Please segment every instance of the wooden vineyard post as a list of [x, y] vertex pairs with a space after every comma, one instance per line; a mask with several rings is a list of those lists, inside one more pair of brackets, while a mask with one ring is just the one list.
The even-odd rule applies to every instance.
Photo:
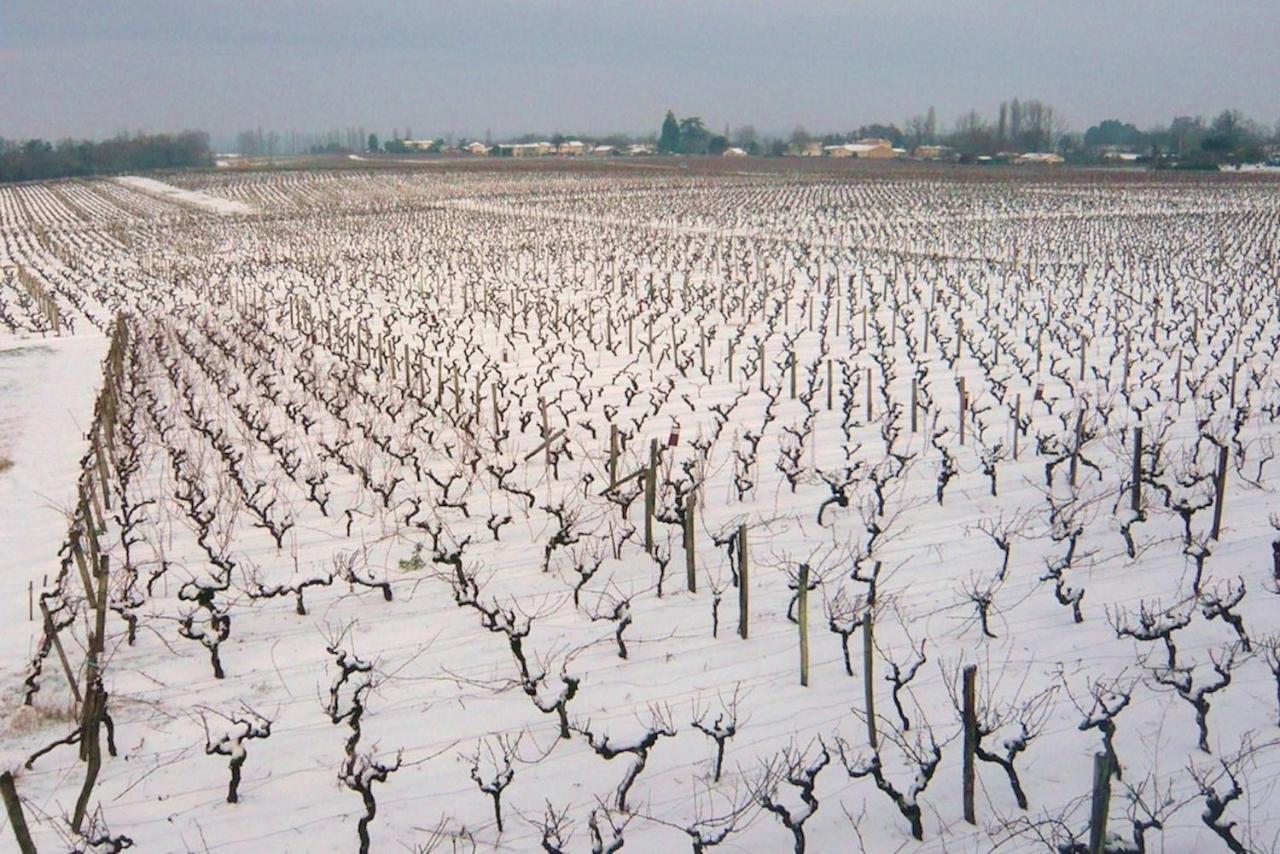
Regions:
[[549, 473], [551, 464], [551, 460], [549, 418], [545, 399], [539, 398], [539, 405], [543, 440], [545, 444], [544, 453], [544, 461]]
[[869, 607], [864, 618], [863, 627], [863, 661], [864, 693], [867, 721], [868, 744], [874, 752], [878, 748], [878, 741], [876, 723], [874, 696], [874, 610]]
[[766, 374], [765, 357], [766, 353], [764, 343], [761, 343], [758, 348], [760, 384], [760, 388], [763, 392], [766, 387]]
[[1093, 784], [1090, 825], [1089, 854], [1103, 854], [1110, 803], [1110, 781], [1112, 772], [1109, 754], [1105, 751], [1100, 751], [1094, 755], [1093, 776]]
[[910, 429], [912, 433], [918, 432], [918, 378], [913, 376], [911, 385], [910, 408]]
[[827, 408], [829, 411], [833, 409], [834, 389], [834, 379], [833, 360], [828, 359], [827, 364], [827, 386], [826, 390], [827, 404]]
[[610, 444], [608, 466], [609, 483], [612, 485], [617, 483], [618, 443], [619, 436], [617, 424], [610, 424]]
[[790, 355], [789, 362], [790, 384], [790, 399], [796, 399], [797, 395], [797, 358], [794, 349]]
[[732, 382], [734, 373], [733, 368], [735, 349], [735, 344], [731, 341], [728, 348], [727, 367], [727, 372], [728, 380]]
[[646, 552], [652, 556], [654, 550], [653, 529], [653, 519], [656, 501], [656, 485], [658, 452], [656, 439], [651, 439], [650, 443], [649, 464], [645, 479], [645, 517], [644, 524], [645, 546]]
[[11, 772], [5, 771], [0, 776], [0, 796], [3, 800], [10, 824], [16, 837], [21, 854], [36, 854], [36, 849], [31, 836]]
[[1012, 457], [1014, 461], [1018, 461], [1020, 425], [1021, 407], [1021, 396], [1017, 395], [1015, 399], [1015, 410], [1013, 427], [1012, 446]]
[[701, 373], [705, 375], [707, 373], [706, 350], [706, 343], [705, 334], [701, 326], [699, 328], [699, 345], [700, 367]]
[[1224, 445], [1219, 448], [1219, 455], [1217, 469], [1215, 476], [1215, 496], [1213, 521], [1211, 539], [1218, 540], [1220, 535], [1224, 497], [1229, 458], [1229, 449]]
[[741, 639], [747, 639], [749, 635], [749, 623], [748, 544], [747, 529], [745, 525], [740, 525], [738, 531], [738, 540], [737, 544], [738, 554], [739, 618], [738, 633]]
[[496, 381], [491, 388], [492, 406], [493, 424], [495, 439], [501, 436], [501, 415], [499, 403], [499, 390]]
[[866, 422], [870, 423], [872, 419], [872, 374], [870, 368], [865, 368], [865, 394]]
[[1077, 414], [1075, 429], [1075, 438], [1069, 468], [1069, 482], [1072, 487], [1075, 487], [1077, 479], [1079, 457], [1082, 441], [1084, 409], [1083, 405]]
[[687, 588], [690, 593], [697, 593], [695, 537], [697, 500], [696, 493], [690, 492], [687, 499], [685, 513], [685, 536]]
[[807, 563], [799, 566], [797, 612], [798, 622], [800, 657], [800, 683], [802, 687], [809, 687], [809, 649], [807, 595], [808, 591], [810, 569]]
[[43, 599], [40, 599], [40, 607], [43, 616], [46, 634], [49, 636], [63, 668], [77, 706], [82, 703], [82, 698], [74, 672], [71, 667], [53, 620]]
[[1141, 426], [1136, 426], [1133, 431], [1132, 483], [1131, 500], [1131, 509], [1135, 512], [1139, 511], [1141, 498], [1141, 460], [1143, 436], [1143, 430]]
[[963, 671], [963, 803], [965, 821], [976, 826], [975, 795], [975, 763], [977, 743], [976, 686], [976, 665], [967, 665]]
[[966, 437], [966, 421], [967, 399], [966, 384], [964, 376], [958, 379], [958, 398], [959, 444], [963, 447]]

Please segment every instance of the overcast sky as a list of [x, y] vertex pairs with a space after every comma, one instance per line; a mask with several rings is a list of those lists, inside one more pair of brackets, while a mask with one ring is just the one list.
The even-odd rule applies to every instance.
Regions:
[[0, 137], [104, 137], [123, 129], [155, 131], [199, 127], [224, 140], [249, 126], [302, 131], [361, 125], [383, 134], [410, 126], [416, 135], [536, 132], [656, 132], [665, 109], [703, 117], [711, 128], [752, 123], [762, 132], [846, 130], [871, 121], [897, 122], [934, 104], [943, 128], [970, 107], [991, 116], [1002, 98], [1038, 98], [1052, 104], [1076, 131], [1109, 116], [1147, 126], [1181, 114], [1208, 115], [1235, 106], [1270, 127], [1280, 118], [1280, 0], [1031, 0], [1000, 2], [989, 0], [631, 0], [364, 0], [1, 0], [0, 5]]

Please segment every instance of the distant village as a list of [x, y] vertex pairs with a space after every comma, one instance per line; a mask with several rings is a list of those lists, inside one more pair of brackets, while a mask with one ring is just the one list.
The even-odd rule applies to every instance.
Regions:
[[[452, 154], [464, 154], [483, 157], [608, 157], [651, 156], [657, 153], [652, 145], [634, 144], [622, 146], [594, 144], [577, 140], [487, 144], [476, 140], [462, 146], [449, 146], [435, 139], [399, 140], [405, 152]], [[875, 160], [911, 159], [926, 161], [959, 161], [960, 153], [947, 145], [921, 145], [911, 149], [896, 147], [886, 138], [863, 138], [849, 143], [826, 145], [819, 141], [788, 145], [786, 156], [805, 157], [821, 157]], [[1064, 158], [1055, 152], [1010, 152], [976, 158], [980, 161], [994, 161], [1034, 165], [1056, 165], [1064, 162]], [[729, 146], [719, 156], [727, 157], [746, 157], [749, 153], [741, 147]], [[1116, 159], [1137, 159], [1139, 155], [1116, 151]]]

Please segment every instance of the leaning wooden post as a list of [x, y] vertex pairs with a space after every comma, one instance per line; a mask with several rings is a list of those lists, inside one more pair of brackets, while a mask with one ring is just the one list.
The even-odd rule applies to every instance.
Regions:
[[1092, 802], [1091, 806], [1089, 854], [1103, 854], [1110, 801], [1110, 781], [1112, 772], [1109, 754], [1103, 750], [1094, 755]]
[[653, 522], [656, 500], [656, 486], [658, 451], [656, 439], [651, 439], [650, 445], [649, 464], [645, 479], [645, 517], [644, 524], [645, 546], [646, 552], [652, 555], [654, 550], [653, 527]]
[[53, 621], [43, 597], [40, 601], [40, 607], [44, 620], [45, 630], [53, 645], [63, 668], [77, 706], [81, 705], [82, 699], [76, 679]]
[[810, 568], [806, 562], [799, 567], [797, 608], [800, 654], [800, 685], [806, 688], [809, 684], [809, 647], [807, 598]]
[[1131, 500], [1131, 509], [1135, 512], [1139, 512], [1141, 497], [1141, 460], [1143, 436], [1143, 430], [1142, 426], [1136, 426], [1133, 432], [1132, 483]]
[[747, 529], [745, 525], [740, 525], [738, 532], [738, 579], [739, 619], [738, 634], [743, 639], [747, 639], [749, 634], [749, 621], [748, 544]]
[[11, 772], [5, 771], [0, 776], [0, 796], [3, 800], [10, 823], [16, 837], [21, 854], [36, 854], [36, 849], [31, 836]]
[[867, 719], [868, 742], [872, 750], [876, 750], [878, 746], [874, 697], [874, 611], [869, 606], [863, 621], [863, 642], [864, 695]]
[[968, 823], [976, 825], [975, 796], [975, 760], [978, 740], [976, 706], [976, 665], [967, 665], [963, 671], [963, 801], [964, 818]]
[[685, 530], [684, 534], [686, 557], [687, 590], [691, 593], [697, 593], [695, 537], [697, 500], [696, 502], [696, 493], [690, 492], [686, 500], [685, 517]]
[[1223, 505], [1229, 457], [1229, 451], [1226, 445], [1219, 447], [1219, 456], [1217, 469], [1215, 477], [1215, 497], [1213, 523], [1211, 537], [1215, 541], [1219, 539], [1221, 526]]

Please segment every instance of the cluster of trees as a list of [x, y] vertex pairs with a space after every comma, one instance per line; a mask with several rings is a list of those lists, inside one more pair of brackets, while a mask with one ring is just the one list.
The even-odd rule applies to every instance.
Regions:
[[402, 134], [399, 129], [393, 130], [391, 139], [380, 145], [377, 133], [367, 132], [365, 126], [357, 127], [337, 128], [317, 133], [290, 131], [284, 133], [259, 127], [239, 132], [236, 136], [235, 150], [246, 157], [254, 158], [314, 154], [388, 151], [392, 153], [402, 153], [408, 150], [404, 141], [413, 138], [411, 129], [406, 127]]
[[178, 134], [134, 135], [122, 134], [110, 140], [100, 142], [66, 139], [54, 143], [41, 139], [32, 139], [20, 142], [0, 139], [0, 182], [6, 182], [162, 169], [208, 166], [211, 162], [209, 136], [201, 131], [185, 131]]
[[1088, 129], [1082, 139], [1084, 148], [1090, 153], [1106, 150], [1120, 150], [1141, 153], [1157, 161], [1171, 158], [1188, 165], [1214, 166], [1223, 163], [1246, 163], [1263, 161], [1280, 146], [1280, 123], [1270, 130], [1236, 110], [1231, 109], [1223, 111], [1207, 124], [1202, 117], [1181, 116], [1174, 118], [1170, 124], [1141, 131], [1134, 124], [1108, 119]]
[[658, 142], [658, 152], [669, 154], [707, 154], [716, 155], [723, 154], [730, 146], [730, 141], [727, 135], [715, 134], [707, 128], [700, 117], [687, 117], [678, 120], [672, 111], [668, 110], [664, 119]]

